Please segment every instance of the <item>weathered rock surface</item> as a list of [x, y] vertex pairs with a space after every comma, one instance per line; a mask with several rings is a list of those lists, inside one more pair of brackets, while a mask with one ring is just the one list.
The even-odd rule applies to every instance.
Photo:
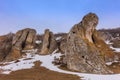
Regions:
[[28, 34], [28, 35], [26, 39], [25, 45], [26, 45], [24, 49], [33, 49], [34, 47], [35, 42], [36, 32], [35, 30], [31, 29]]
[[6, 57], [10, 51], [12, 46], [12, 39], [14, 35], [11, 33], [7, 34], [9, 35], [0, 36], [0, 47], [1, 45], [0, 50], [0, 61], [3, 61]]
[[110, 40], [109, 41], [113, 39], [112, 35], [110, 33], [106, 32], [104, 32], [100, 30], [99, 32], [98, 30], [98, 35], [102, 40], [106, 41]]
[[115, 39], [111, 40], [112, 45], [111, 43], [111, 45], [115, 48], [120, 48], [120, 40], [118, 39]]
[[61, 53], [65, 53], [65, 49], [67, 46], [66, 45], [66, 41], [67, 43], [66, 37], [64, 38], [62, 38], [60, 42], [59, 48]]
[[110, 62], [115, 60], [115, 55], [112, 49], [110, 49], [109, 45], [106, 44], [103, 40], [104, 39], [100, 39], [102, 38], [98, 36], [100, 35], [96, 32], [98, 31], [94, 31], [93, 35], [94, 43], [97, 48], [100, 52], [101, 54], [104, 58], [105, 62]]
[[21, 57], [22, 54], [21, 53], [22, 50], [27, 49], [32, 49], [34, 44], [34, 40], [36, 35], [36, 31], [33, 29], [26, 28], [26, 29], [21, 30], [16, 33], [13, 39], [12, 44], [12, 48], [7, 58], [5, 59], [9, 60], [13, 60]]
[[111, 50], [107, 46], [102, 39], [98, 38], [96, 29], [95, 29], [98, 23], [98, 19], [97, 15], [93, 13], [90, 13], [83, 17], [83, 18], [81, 22], [73, 26], [73, 27], [68, 34], [67, 40], [67, 44], [66, 44], [67, 46], [65, 52], [65, 58], [67, 63], [67, 67], [71, 70], [76, 71], [88, 73], [100, 73], [98, 74], [104, 73], [102, 74], [110, 73], [110, 72], [106, 65], [105, 64], [105, 55], [108, 54], [103, 52], [106, 52], [101, 50], [105, 47], [104, 51], [105, 49], [106, 51]]
[[57, 47], [57, 43], [52, 32], [49, 31], [49, 29], [46, 29], [44, 35], [42, 47], [40, 54], [51, 54]]

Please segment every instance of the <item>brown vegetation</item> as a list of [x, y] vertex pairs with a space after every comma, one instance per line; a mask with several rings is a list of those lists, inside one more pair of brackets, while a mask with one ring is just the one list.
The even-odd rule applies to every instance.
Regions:
[[0, 75], [0, 80], [80, 80], [80, 77], [74, 75], [61, 73], [49, 70], [45, 68], [40, 66], [39, 68], [40, 63], [41, 64], [38, 60], [36, 63], [35, 61], [35, 66], [31, 69], [20, 70], [13, 72], [8, 75]]

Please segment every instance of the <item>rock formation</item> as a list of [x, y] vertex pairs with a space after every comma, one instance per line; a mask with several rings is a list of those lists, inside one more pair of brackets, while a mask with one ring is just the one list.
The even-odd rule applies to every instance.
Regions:
[[110, 40], [109, 41], [113, 39], [112, 35], [110, 33], [106, 32], [98, 31], [98, 35], [102, 40], [106, 41]]
[[110, 41], [114, 44], [111, 45], [115, 48], [120, 48], [120, 40], [116, 39]]
[[[67, 41], [67, 48], [65, 50], [65, 57], [67, 65], [67, 66], [70, 70], [82, 72], [89, 73], [97, 73], [101, 74], [101, 73], [105, 74], [110, 72], [106, 65], [105, 64], [105, 55], [108, 53], [103, 53], [105, 52], [104, 50], [108, 51], [109, 50], [111, 50], [107, 46], [102, 39], [98, 38], [96, 29], [95, 29], [98, 23], [98, 19], [97, 15], [93, 13], [91, 13], [87, 14], [87, 15], [83, 17], [82, 21], [79, 23], [74, 25], [68, 34]], [[103, 50], [102, 52], [102, 48]], [[106, 49], [104, 49], [103, 48], [104, 48]]]
[[33, 29], [25, 28], [27, 29], [20, 30], [16, 33], [12, 41], [12, 48], [7, 58], [7, 60], [13, 60], [21, 57], [22, 53], [21, 55], [22, 50], [27, 49], [32, 49], [34, 45], [35, 35], [36, 37], [36, 31]]
[[3, 36], [0, 36], [0, 47], [1, 45], [0, 50], [0, 61], [3, 61], [6, 57], [10, 51], [12, 46], [12, 40], [14, 35], [11, 33], [8, 34]]
[[42, 46], [42, 48], [40, 54], [51, 54], [57, 47], [57, 43], [52, 32], [49, 31], [49, 29], [46, 29], [44, 35]]
[[61, 53], [65, 53], [65, 48], [67, 47], [66, 44], [67, 41], [66, 38], [62, 38], [60, 42], [59, 48]]
[[4, 36], [0, 36], [0, 46], [1, 44], [0, 51], [0, 61], [7, 60], [7, 61], [14, 60], [18, 59], [19, 58], [24, 54], [22, 53], [28, 52], [25, 50], [28, 50], [31, 55], [33, 51], [33, 54], [38, 52], [40, 54], [45, 55], [53, 53], [56, 49], [63, 54], [61, 58], [62, 59], [56, 59], [56, 62], [59, 64], [63, 64], [65, 67], [67, 64], [67, 68], [71, 70], [76, 71], [87, 73], [93, 73], [104, 74], [111, 73], [111, 72], [105, 63], [111, 61], [120, 61], [120, 55], [116, 53], [114, 53], [104, 41], [106, 40], [110, 40], [114, 43], [110, 45], [114, 46], [112, 47], [120, 47], [120, 38], [118, 32], [114, 31], [115, 35], [110, 31], [106, 32], [106, 30], [102, 30], [98, 32], [96, 29], [96, 27], [98, 23], [98, 19], [97, 15], [93, 13], [90, 13], [83, 17], [83, 18], [81, 22], [77, 24], [74, 25], [68, 34], [66, 33], [60, 33], [55, 35], [48, 29], [45, 30], [44, 35], [36, 35], [36, 31], [33, 29], [28, 28], [21, 30], [18, 31], [15, 35], [10, 33], [10, 34]]
[[100, 35], [96, 32], [98, 31], [94, 31], [93, 35], [94, 43], [97, 48], [100, 52], [101, 54], [104, 58], [105, 62], [110, 62], [115, 60], [115, 55], [113, 51], [111, 50], [113, 49], [110, 49], [109, 45], [106, 44], [103, 40], [104, 39], [100, 39], [102, 38], [98, 36]]

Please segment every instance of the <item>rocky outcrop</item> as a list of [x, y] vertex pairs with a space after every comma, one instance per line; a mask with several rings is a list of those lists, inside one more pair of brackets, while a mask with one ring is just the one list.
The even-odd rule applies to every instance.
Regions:
[[57, 43], [52, 32], [49, 31], [49, 29], [46, 29], [44, 34], [42, 46], [40, 54], [51, 54], [57, 47]]
[[103, 39], [102, 40], [100, 36], [99, 38], [99, 33], [98, 35], [97, 31], [94, 31], [93, 37], [94, 41], [94, 43], [97, 48], [100, 52], [101, 54], [104, 58], [105, 62], [109, 62], [114, 61], [115, 57], [115, 55], [113, 51], [109, 46], [110, 45], [107, 45]]
[[106, 32], [104, 32], [100, 30], [99, 32], [98, 30], [98, 35], [102, 40], [106, 41], [110, 40], [109, 41], [113, 39], [112, 35], [110, 33]]
[[111, 45], [115, 48], [120, 48], [120, 40], [116, 39], [110, 41], [114, 44]]
[[12, 39], [14, 35], [15, 34], [10, 33], [9, 34], [2, 36], [0, 36], [0, 47], [1, 45], [0, 50], [0, 61], [3, 61], [6, 57], [10, 51], [12, 46]]
[[[106, 65], [105, 64], [105, 55], [110, 53], [103, 53], [106, 51], [111, 50], [107, 46], [102, 39], [98, 38], [97, 32], [96, 29], [95, 29], [98, 23], [98, 19], [97, 15], [93, 13], [91, 13], [87, 14], [87, 15], [83, 17], [82, 21], [79, 23], [74, 25], [68, 34], [67, 40], [67, 44], [66, 44], [67, 46], [65, 50], [65, 57], [67, 65], [67, 66], [70, 70], [82, 72], [89, 73], [100, 73], [98, 74], [104, 73], [102, 74], [110, 73], [110, 72]], [[103, 49], [104, 48], [106, 49]]]
[[36, 32], [34, 29], [30, 29], [32, 30], [29, 30], [28, 36], [27, 36], [25, 44], [26, 46], [25, 45], [24, 49], [33, 49], [34, 47], [35, 42]]
[[35, 38], [36, 34], [36, 31], [33, 29], [26, 28], [26, 29], [21, 30], [16, 33], [12, 41], [12, 48], [7, 58], [7, 60], [13, 60], [21, 57], [22, 53], [21, 55], [22, 50], [27, 49], [32, 49], [34, 45]]
[[60, 42], [59, 48], [60, 52], [64, 54], [65, 53], [65, 49], [67, 46], [66, 45], [66, 41], [67, 43], [66, 37], [64, 38], [62, 38]]

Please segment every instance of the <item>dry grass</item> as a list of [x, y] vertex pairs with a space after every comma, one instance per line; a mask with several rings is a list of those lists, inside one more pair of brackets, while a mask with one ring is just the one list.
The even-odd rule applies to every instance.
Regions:
[[0, 75], [0, 80], [80, 80], [80, 77], [79, 77], [75, 75], [66, 74], [52, 71], [47, 69], [43, 67], [39, 67], [40, 64], [42, 64], [38, 61], [34, 63], [35, 65], [33, 68], [29, 69], [20, 70], [13, 72], [12, 72], [8, 75]]
[[109, 69], [111, 70], [116, 74], [120, 73], [120, 62], [116, 62], [111, 65], [107, 67], [111, 68]]

